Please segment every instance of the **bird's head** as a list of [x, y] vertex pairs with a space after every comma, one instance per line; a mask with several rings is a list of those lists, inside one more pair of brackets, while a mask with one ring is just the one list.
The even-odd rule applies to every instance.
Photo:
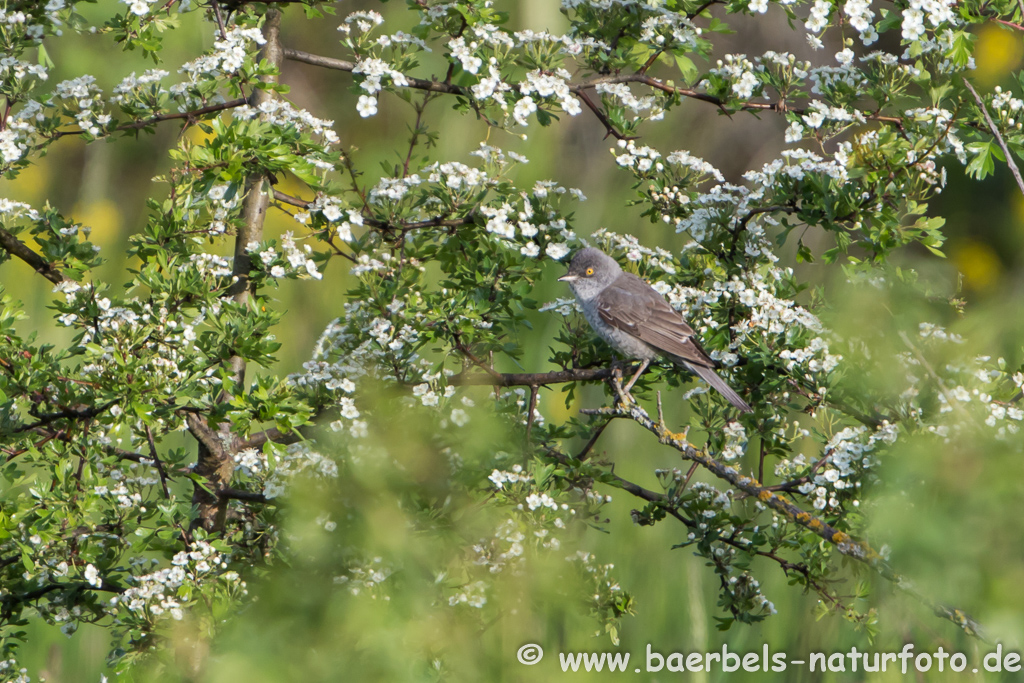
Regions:
[[584, 299], [589, 299], [596, 295], [615, 280], [622, 272], [620, 266], [615, 260], [598, 249], [590, 247], [579, 250], [570, 263], [568, 273], [558, 280], [569, 283], [577, 297]]

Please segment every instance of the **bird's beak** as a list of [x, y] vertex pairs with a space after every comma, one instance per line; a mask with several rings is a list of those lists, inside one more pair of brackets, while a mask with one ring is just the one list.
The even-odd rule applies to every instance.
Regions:
[[571, 282], [577, 280], [580, 276], [569, 274], [565, 275], [565, 276], [558, 278], [558, 281]]

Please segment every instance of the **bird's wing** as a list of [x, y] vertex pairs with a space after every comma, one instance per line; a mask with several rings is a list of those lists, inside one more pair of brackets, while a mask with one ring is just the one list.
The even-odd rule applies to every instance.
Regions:
[[605, 323], [627, 332], [660, 351], [692, 365], [713, 368], [715, 364], [701, 347], [695, 336], [695, 332], [659, 293], [638, 277], [630, 273], [623, 273], [614, 282], [603, 290], [598, 298], [598, 314]]

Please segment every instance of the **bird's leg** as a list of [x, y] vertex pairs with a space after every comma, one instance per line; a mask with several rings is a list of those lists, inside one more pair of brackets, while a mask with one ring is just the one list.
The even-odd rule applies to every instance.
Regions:
[[646, 359], [642, 361], [640, 366], [636, 372], [628, 383], [625, 388], [625, 393], [628, 395], [632, 387], [639, 377], [646, 369], [650, 363], [650, 359]]

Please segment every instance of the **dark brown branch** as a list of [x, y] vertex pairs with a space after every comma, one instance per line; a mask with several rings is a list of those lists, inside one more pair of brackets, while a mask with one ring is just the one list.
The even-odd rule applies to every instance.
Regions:
[[31, 424], [23, 426], [13, 430], [13, 433], [32, 431], [45, 426], [62, 419], [91, 419], [105, 412], [112, 407], [117, 404], [116, 400], [107, 403], [101, 406], [97, 406], [80, 408], [66, 408], [56, 412], [39, 415], [37, 421]]
[[582, 461], [589, 457], [591, 451], [602, 434], [612, 420], [606, 420], [597, 427], [587, 443], [576, 457], [577, 460]]
[[594, 103], [587, 94], [585, 90], [581, 90], [576, 93], [580, 100], [591, 110], [606, 129], [606, 133], [605, 138], [612, 136], [619, 140], [627, 140], [636, 139], [637, 136], [626, 136], [616, 129], [603, 110]]
[[169, 488], [167, 482], [168, 478], [158, 454], [155, 443], [152, 431], [148, 424], [145, 428], [148, 444], [150, 451], [150, 455], [158, 472], [164, 497], [170, 499]]
[[448, 379], [448, 383], [455, 386], [470, 386], [489, 385], [502, 387], [523, 386], [541, 386], [571, 382], [584, 381], [602, 381], [610, 378], [612, 372], [610, 368], [581, 368], [543, 373], [501, 373], [487, 374], [471, 372], [463, 372]]
[[[190, 122], [204, 115], [242, 106], [248, 103], [247, 98], [239, 98], [225, 102], [211, 105], [190, 111], [161, 114], [145, 119], [119, 125], [110, 132], [115, 132], [141, 129], [160, 122], [179, 119], [184, 119]], [[53, 135], [54, 139], [70, 135], [80, 135], [85, 131], [79, 130], [69, 130], [67, 131], [56, 131]]]
[[227, 500], [231, 499], [249, 502], [254, 502], [266, 504], [275, 502], [262, 494], [231, 488], [222, 488], [217, 493], [219, 498]]
[[47, 279], [55, 284], [60, 284], [66, 279], [59, 269], [31, 249], [14, 235], [5, 229], [0, 228], [0, 246], [11, 255], [16, 257], [28, 264], [37, 272]]

